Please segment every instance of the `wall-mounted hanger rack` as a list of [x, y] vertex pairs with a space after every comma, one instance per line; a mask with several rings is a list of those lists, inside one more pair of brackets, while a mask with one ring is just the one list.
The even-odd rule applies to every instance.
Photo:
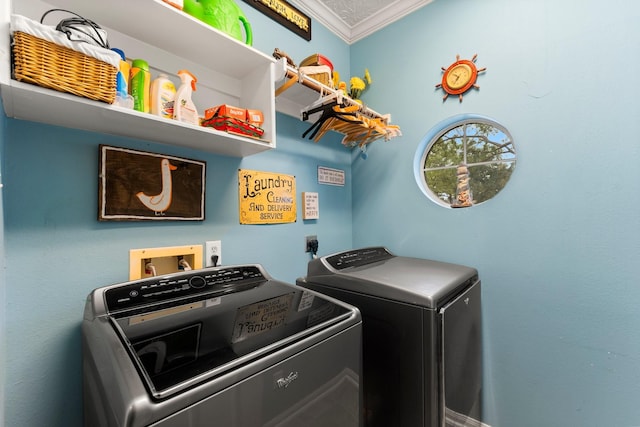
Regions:
[[345, 98], [342, 93], [338, 91], [339, 92], [333, 92], [326, 96], [322, 96], [322, 92], [318, 100], [308, 105], [302, 109], [301, 113], [301, 117], [303, 121], [307, 121], [313, 114], [324, 110], [326, 106], [332, 105], [336, 105], [345, 106]]
[[[380, 138], [387, 140], [402, 135], [399, 126], [390, 124], [391, 118], [390, 114], [381, 114], [343, 94], [343, 92], [321, 83], [287, 63], [286, 58], [280, 58], [276, 63], [276, 82], [283, 82], [275, 89], [276, 103], [276, 110], [292, 115], [297, 111], [301, 120], [306, 121], [311, 117], [323, 111], [315, 123], [307, 130], [303, 136], [313, 130], [311, 138], [317, 142], [329, 129], [344, 134], [343, 144], [349, 148], [357, 146], [363, 149], [368, 144]], [[353, 114], [351, 121], [348, 117]], [[329, 112], [328, 107], [334, 110]], [[345, 115], [348, 109], [349, 115]]]

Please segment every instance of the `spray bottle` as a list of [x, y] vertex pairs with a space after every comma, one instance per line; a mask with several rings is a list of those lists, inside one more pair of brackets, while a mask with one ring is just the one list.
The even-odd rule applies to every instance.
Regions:
[[199, 116], [196, 108], [192, 100], [192, 92], [196, 90], [196, 85], [197, 79], [189, 71], [184, 69], [177, 72], [181, 80], [181, 84], [176, 93], [174, 105], [174, 119], [183, 122], [199, 125]]

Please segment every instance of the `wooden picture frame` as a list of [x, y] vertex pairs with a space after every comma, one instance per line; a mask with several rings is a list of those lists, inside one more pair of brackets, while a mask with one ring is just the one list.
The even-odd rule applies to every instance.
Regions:
[[272, 1], [262, 0], [244, 0], [244, 2], [304, 39], [310, 41], [312, 36], [311, 31], [312, 22], [310, 17], [285, 0]]
[[160, 154], [104, 145], [100, 145], [99, 202], [98, 220], [103, 221], [165, 221], [169, 220], [184, 221], [201, 221], [205, 219], [205, 192], [206, 162]]

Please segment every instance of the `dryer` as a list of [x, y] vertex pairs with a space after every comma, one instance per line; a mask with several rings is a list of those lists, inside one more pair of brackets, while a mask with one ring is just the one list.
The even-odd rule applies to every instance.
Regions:
[[297, 280], [297, 284], [346, 302], [359, 308], [363, 321], [363, 370], [364, 414], [366, 427], [460, 427], [481, 425], [482, 360], [481, 355], [481, 283], [476, 269], [460, 265], [416, 258], [396, 256], [383, 247], [371, 247], [342, 252], [314, 259], [308, 263], [307, 276]]
[[273, 279], [259, 264], [193, 270], [106, 286], [93, 290], [87, 298], [82, 326], [83, 350], [84, 419], [86, 426], [227, 427], [357, 427], [361, 426], [361, 319], [359, 311], [354, 307], [313, 291]]

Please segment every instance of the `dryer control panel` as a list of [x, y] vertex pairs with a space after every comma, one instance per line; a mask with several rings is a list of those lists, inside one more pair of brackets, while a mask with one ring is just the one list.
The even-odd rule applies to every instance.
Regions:
[[195, 271], [183, 272], [140, 280], [121, 285], [115, 285], [105, 292], [106, 305], [109, 312], [135, 309], [139, 307], [146, 307], [151, 304], [167, 302], [178, 300], [182, 301], [186, 298], [193, 297], [201, 298], [239, 291], [255, 286], [267, 280], [264, 274], [257, 265], [202, 269]]
[[339, 270], [345, 269], [351, 267], [357, 267], [388, 259], [394, 257], [385, 247], [371, 247], [369, 248], [358, 249], [340, 253], [326, 257], [326, 260], [334, 269]]

